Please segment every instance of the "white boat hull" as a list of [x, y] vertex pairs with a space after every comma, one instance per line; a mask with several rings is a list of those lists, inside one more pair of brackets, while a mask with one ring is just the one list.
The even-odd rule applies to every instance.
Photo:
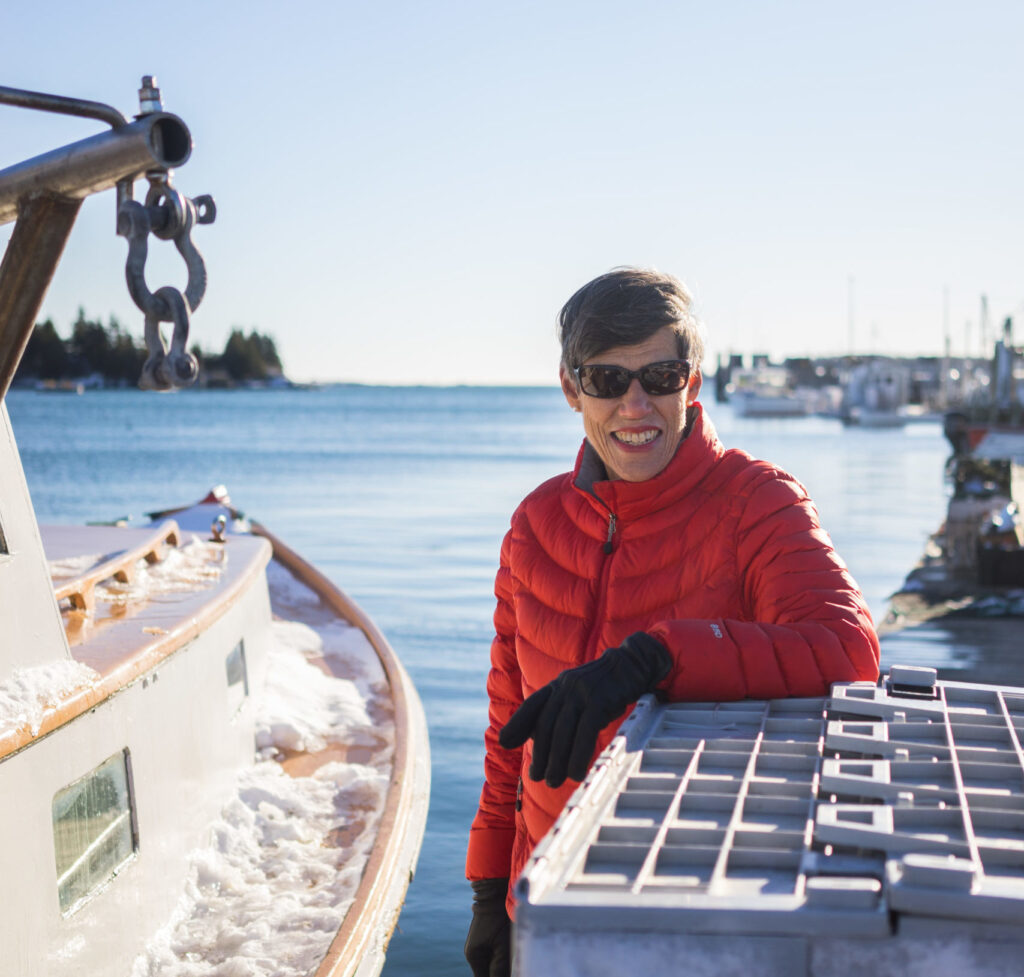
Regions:
[[[233, 792], [238, 771], [253, 763], [252, 699], [236, 702], [225, 680], [225, 658], [239, 640], [243, 640], [253, 689], [262, 682], [271, 614], [265, 579], [261, 573], [226, 613], [183, 648], [114, 695], [0, 763], [0, 795], [5, 798], [0, 848], [0, 877], [17, 882], [17, 909], [0, 914], [0, 945], [4, 946], [5, 971], [23, 977], [52, 977], [129, 973], [133, 959], [144, 949], [147, 940], [169, 917], [180, 897], [188, 852], [208, 842], [209, 826]], [[52, 805], [56, 793], [121, 751], [127, 751], [137, 823], [138, 848], [110, 882], [74, 911], [63, 916], [57, 890]]]
[[[387, 719], [380, 752], [366, 761], [383, 774], [382, 805], [359, 831], [359, 841], [339, 865], [349, 879], [335, 934], [323, 933], [296, 953], [281, 939], [265, 957], [280, 953], [280, 963], [258, 973], [373, 976], [379, 973], [418, 857], [429, 801], [430, 770], [428, 733], [422, 706], [407, 673], [371, 620], [337, 588], [269, 533], [230, 536], [223, 547], [202, 543], [223, 568], [217, 582], [188, 595], [158, 595], [142, 609], [127, 608], [95, 621], [96, 611], [63, 610], [75, 655], [98, 670], [93, 680], [43, 716], [41, 729], [0, 727], [0, 791], [6, 800], [0, 836], [0, 874], [20, 881], [18, 908], [0, 917], [0, 939], [13, 975], [36, 977], [86, 974], [124, 977], [158, 931], [179, 918], [185, 883], [227, 802], [237, 800], [238, 774], [255, 763], [254, 718], [267, 667], [274, 601], [264, 570], [273, 548], [280, 564], [271, 577], [285, 587], [285, 611], [309, 610], [312, 628], [357, 633], [369, 659], [361, 659]], [[130, 781], [133, 850], [113, 874], [72, 905], [61, 901], [58, 833], [54, 812], [55, 798], [105, 761], [126, 756]], [[95, 538], [106, 544], [121, 533], [132, 556], [150, 552], [149, 545], [137, 546], [140, 530], [62, 527], [42, 534], [55, 551], [80, 549]], [[320, 753], [305, 752], [283, 759], [285, 771], [302, 778], [345, 755], [330, 747]], [[247, 669], [246, 683], [232, 682], [228, 661], [241, 642]], [[86, 571], [78, 576], [88, 586], [58, 585], [72, 603], [96, 603], [85, 596], [92, 579]], [[193, 537], [171, 522], [151, 532], [155, 540]], [[143, 651], [123, 659], [111, 659], [126, 641], [143, 642]], [[325, 657], [319, 666], [350, 672], [356, 661]], [[363, 818], [342, 816], [342, 834]], [[198, 523], [210, 526], [210, 512], [203, 511]], [[220, 946], [188, 952], [222, 953]]]

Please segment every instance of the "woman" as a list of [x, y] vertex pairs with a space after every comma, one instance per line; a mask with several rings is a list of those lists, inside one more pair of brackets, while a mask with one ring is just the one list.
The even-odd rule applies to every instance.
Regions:
[[580, 289], [561, 310], [561, 387], [570, 406], [581, 414], [586, 437], [573, 471], [545, 482], [519, 505], [503, 544], [497, 582], [484, 785], [469, 844], [466, 873], [474, 888], [474, 916], [465, 950], [475, 975], [495, 976], [509, 973], [510, 919], [515, 908], [509, 887], [635, 699], [649, 691], [671, 701], [823, 696], [835, 681], [876, 680], [879, 646], [865, 601], [825, 534], [805, 489], [789, 475], [736, 449], [725, 450], [699, 403], [703, 342], [686, 287], [670, 275], [625, 268], [601, 276]]

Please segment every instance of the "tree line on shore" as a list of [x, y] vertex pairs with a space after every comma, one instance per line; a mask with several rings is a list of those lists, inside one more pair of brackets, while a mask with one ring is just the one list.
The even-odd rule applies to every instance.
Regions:
[[[68, 339], [62, 339], [50, 318], [36, 324], [20, 364], [17, 379], [27, 381], [79, 379], [99, 375], [108, 386], [136, 385], [148, 354], [144, 340], [134, 338], [112, 315], [106, 327], [99, 319], [88, 319], [80, 308]], [[282, 365], [272, 338], [253, 330], [247, 335], [239, 328], [234, 328], [220, 354], [204, 351], [197, 345], [190, 347], [200, 364], [200, 383], [222, 385], [269, 380], [283, 375]]]

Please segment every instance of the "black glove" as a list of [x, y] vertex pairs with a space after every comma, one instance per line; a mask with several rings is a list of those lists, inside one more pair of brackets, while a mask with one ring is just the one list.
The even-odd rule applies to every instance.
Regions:
[[551, 788], [560, 786], [567, 776], [581, 782], [586, 775], [600, 731], [642, 695], [650, 691], [668, 675], [673, 660], [661, 642], [641, 630], [628, 637], [620, 646], [607, 649], [600, 658], [581, 666], [563, 671], [556, 679], [527, 698], [499, 733], [499, 742], [505, 749], [516, 749], [532, 736], [534, 744], [529, 776], [534, 780], [544, 779]]
[[510, 878], [480, 880], [471, 882], [474, 895], [472, 908], [473, 916], [464, 949], [465, 956], [470, 965], [474, 977], [511, 977], [511, 924], [505, 905]]

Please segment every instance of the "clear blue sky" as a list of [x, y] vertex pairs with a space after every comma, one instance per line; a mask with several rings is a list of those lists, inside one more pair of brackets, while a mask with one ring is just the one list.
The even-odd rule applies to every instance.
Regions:
[[[168, 109], [182, 116], [194, 134], [194, 157], [175, 176], [182, 191], [216, 196], [218, 222], [196, 232], [211, 274], [208, 296], [193, 318], [193, 339], [219, 349], [232, 325], [273, 334], [291, 375], [302, 378], [413, 382], [554, 382], [557, 358], [553, 319], [577, 285], [618, 264], [650, 265], [679, 274], [695, 291], [712, 352], [765, 350], [779, 355], [847, 351], [850, 295], [856, 351], [941, 353], [946, 302], [954, 352], [977, 345], [980, 295], [988, 294], [992, 325], [1024, 309], [1024, 57], [1024, 4], [1014, 2], [706, 3], [603, 2], [269, 3], [177, 2], [149, 16], [145, 5], [112, 2], [91, 7], [59, 1], [6, 5], [0, 16], [3, 84], [106, 101], [132, 115], [141, 75], [156, 74]], [[124, 241], [115, 236], [112, 192], [86, 203], [43, 311], [66, 332], [78, 306], [141, 332], [142, 320], [123, 286]], [[0, 166], [87, 135], [98, 126], [0, 107]], [[150, 286], [183, 284], [178, 259], [170, 254], [149, 273]]]

